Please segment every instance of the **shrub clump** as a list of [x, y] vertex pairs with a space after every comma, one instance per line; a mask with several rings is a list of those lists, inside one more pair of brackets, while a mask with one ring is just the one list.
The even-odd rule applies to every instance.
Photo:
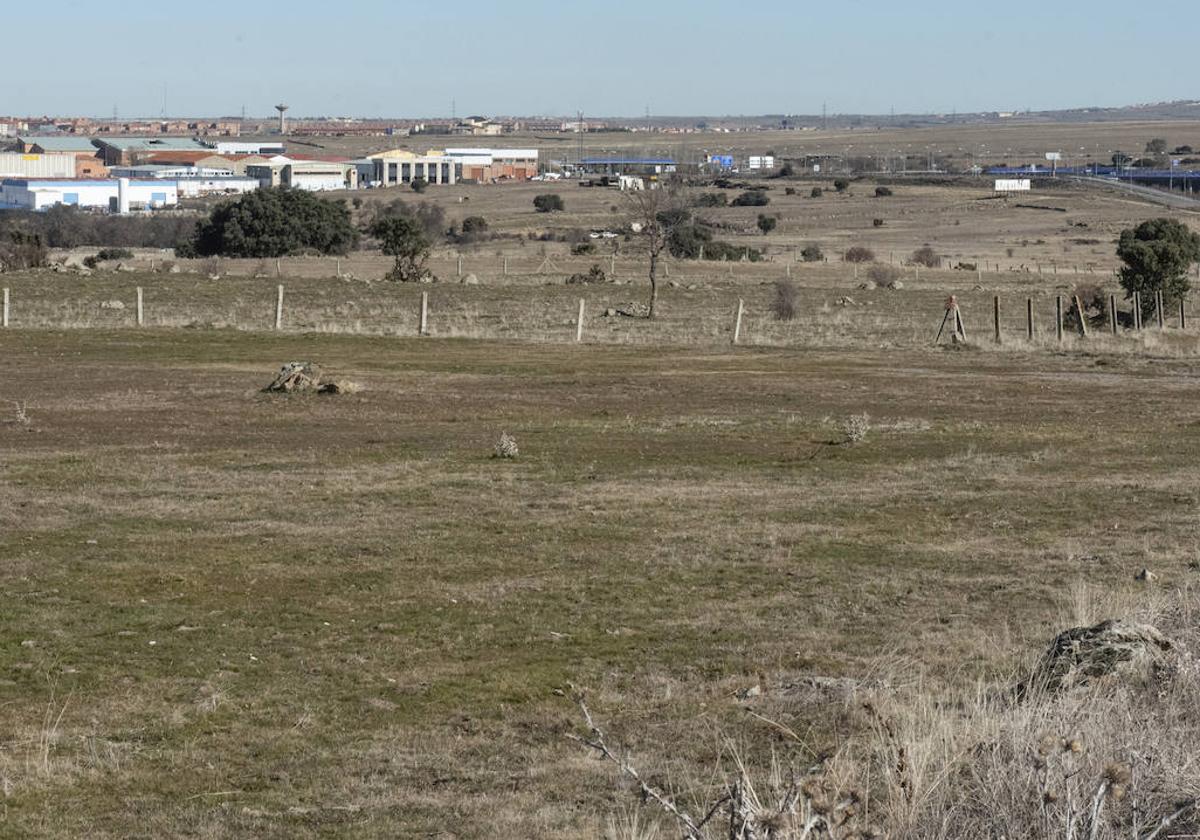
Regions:
[[598, 264], [593, 264], [587, 273], [576, 273], [571, 275], [566, 281], [567, 284], [595, 284], [607, 282], [607, 275]]
[[516, 440], [506, 432], [502, 432], [498, 440], [493, 449], [493, 458], [502, 459], [515, 459], [519, 454], [519, 449]]
[[845, 438], [845, 443], [853, 445], [865, 440], [870, 430], [870, 419], [868, 414], [862, 414], [852, 415], [844, 419], [841, 424], [841, 430]]
[[824, 260], [824, 255], [820, 246], [814, 243], [805, 246], [800, 253], [801, 257], [804, 262], [820, 262]]
[[875, 261], [875, 254], [871, 249], [861, 246], [852, 246], [845, 251], [843, 258], [845, 262], [856, 263], [866, 263]]
[[774, 284], [774, 296], [770, 305], [770, 311], [776, 320], [791, 321], [796, 317], [798, 309], [798, 287], [792, 280], [781, 280]]
[[358, 242], [358, 233], [352, 224], [349, 208], [342, 202], [321, 199], [307, 191], [287, 188], [261, 189], [217, 206], [208, 217], [197, 224], [193, 239], [176, 250], [180, 256], [214, 256], [272, 258], [304, 253], [345, 254]]
[[901, 273], [899, 269], [891, 265], [879, 264], [875, 264], [870, 267], [867, 274], [870, 281], [881, 287], [890, 287], [895, 283], [901, 279]]
[[745, 207], [756, 207], [765, 206], [770, 203], [770, 197], [760, 190], [752, 190], [741, 193], [731, 203], [732, 206]]
[[942, 259], [932, 247], [926, 245], [914, 251], [910, 257], [910, 262], [913, 264], [930, 268], [940, 268], [942, 263]]
[[556, 194], [540, 194], [533, 199], [533, 205], [536, 211], [542, 213], [560, 212], [564, 210], [565, 206], [562, 197]]

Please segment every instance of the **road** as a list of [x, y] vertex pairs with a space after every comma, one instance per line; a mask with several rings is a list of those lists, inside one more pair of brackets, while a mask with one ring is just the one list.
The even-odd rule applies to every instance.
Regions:
[[1200, 200], [1132, 183], [1096, 177], [1076, 176], [1072, 180], [1085, 185], [1106, 188], [1148, 200], [1158, 204], [1176, 209], [1200, 212]]

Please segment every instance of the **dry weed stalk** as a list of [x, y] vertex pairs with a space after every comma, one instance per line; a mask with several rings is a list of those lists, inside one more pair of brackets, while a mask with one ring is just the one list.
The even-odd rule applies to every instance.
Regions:
[[[931, 689], [918, 680], [885, 692], [849, 692], [844, 702], [863, 716], [856, 732], [838, 751], [801, 775], [772, 773], [776, 778], [757, 790], [740, 756], [721, 796], [701, 821], [683, 813], [664, 792], [647, 787], [627, 760], [613, 753], [580, 699], [591, 737], [579, 740], [613, 762], [643, 787], [643, 794], [677, 819], [689, 840], [799, 840], [803, 838], [921, 838], [925, 840], [974, 840], [978, 838], [1058, 838], [1062, 840], [1148, 840], [1200, 836], [1200, 659], [1200, 604], [1190, 589], [1177, 593], [1170, 607], [1152, 605], [1176, 656], [1142, 676], [1131, 660], [1125, 669], [1082, 681], [1030, 688], [1028, 680], [981, 686], [962, 695]], [[796, 741], [793, 730], [751, 710], [750, 715]], [[713, 814], [725, 814], [729, 833], [718, 833]]]
[[730, 840], [807, 840], [811, 837], [822, 836], [837, 840], [854, 840], [879, 836], [873, 831], [860, 825], [859, 805], [862, 800], [859, 792], [840, 792], [824, 774], [826, 763], [822, 761], [801, 774], [790, 768], [785, 775], [777, 761], [773, 761], [772, 779], [763, 788], [756, 787], [742, 759], [734, 752], [735, 774], [725, 785], [725, 792], [709, 805], [703, 817], [698, 819], [679, 807], [668, 794], [650, 785], [628, 759], [613, 752], [581, 694], [576, 698], [588, 730], [588, 736], [568, 735], [571, 739], [588, 747], [618, 767], [621, 773], [637, 784], [642, 800], [654, 802], [677, 822], [686, 840], [713, 840], [722, 835]]
[[26, 401], [12, 401], [14, 413], [14, 418], [13, 422], [20, 426], [27, 427], [32, 424], [27, 411], [28, 406]]

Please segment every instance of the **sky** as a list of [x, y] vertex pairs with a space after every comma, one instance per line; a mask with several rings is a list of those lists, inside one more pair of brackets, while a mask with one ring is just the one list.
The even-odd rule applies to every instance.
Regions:
[[939, 113], [1118, 105], [1200, 98], [1200, 66], [1188, 40], [1200, 25], [1200, 1], [1164, 0], [1144, 6], [1103, 0], [985, 4], [968, 0], [871, 0], [719, 2], [708, 0], [607, 0], [603, 3], [461, 0], [412, 2], [381, 0], [289, 0], [288, 4], [163, 0], [117, 12], [121, 5], [64, 0], [5, 8], [0, 60], [7, 69], [0, 84], [0, 114], [168, 116], [271, 115], [276, 102], [287, 102], [293, 116], [448, 117], [454, 114], [640, 116], [793, 114], [842, 113]]

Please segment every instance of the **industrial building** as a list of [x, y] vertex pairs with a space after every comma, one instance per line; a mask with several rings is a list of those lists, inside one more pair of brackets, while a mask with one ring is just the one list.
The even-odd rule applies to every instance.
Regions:
[[180, 178], [174, 181], [177, 187], [179, 198], [188, 198], [211, 195], [235, 195], [253, 192], [261, 188], [260, 180], [244, 176], [190, 176]]
[[286, 150], [284, 144], [276, 141], [248, 142], [218, 141], [215, 145], [215, 152], [220, 155], [255, 155], [267, 157], [284, 154]]
[[164, 152], [201, 152], [212, 154], [214, 150], [211, 146], [197, 139], [177, 137], [116, 137], [97, 139], [95, 142], [99, 149], [101, 158], [108, 167], [134, 165], [145, 162], [147, 157], [155, 153]]
[[295, 160], [278, 155], [263, 163], [246, 167], [246, 176], [256, 178], [262, 187], [288, 187], [310, 191], [326, 191], [358, 188], [359, 171], [352, 162]]
[[360, 169], [362, 182], [385, 187], [411, 183], [417, 179], [423, 179], [431, 184], [453, 184], [463, 181], [490, 183], [509, 180], [520, 181], [528, 180], [538, 175], [538, 150], [531, 149], [448, 148], [443, 151], [430, 151], [423, 155], [406, 150], [393, 150], [375, 154], [355, 163]]
[[123, 167], [113, 167], [110, 171], [111, 177], [147, 180], [155, 179], [160, 180], [173, 180], [182, 178], [201, 177], [211, 178], [216, 177], [229, 177], [235, 174], [232, 168], [222, 167], [206, 167], [180, 165], [148, 164], [144, 165]]
[[126, 179], [91, 180], [41, 179], [10, 178], [0, 181], [0, 207], [39, 211], [60, 204], [96, 209], [104, 209], [114, 212], [128, 212], [134, 209], [158, 208], [178, 204], [178, 189], [173, 181], [134, 181]]
[[534, 149], [451, 148], [447, 148], [443, 154], [454, 159], [456, 167], [455, 180], [468, 180], [486, 183], [508, 180], [526, 181], [534, 177], [539, 173], [538, 151]]
[[98, 158], [68, 153], [40, 154], [17, 152], [0, 152], [0, 177], [47, 178], [74, 178], [78, 179], [107, 177], [108, 170]]
[[98, 150], [92, 139], [85, 136], [53, 136], [49, 137], [21, 137], [17, 139], [24, 152], [38, 154], [89, 154], [95, 156]]
[[431, 184], [454, 184], [457, 180], [456, 165], [454, 160], [444, 154], [436, 153], [420, 155], [404, 150], [395, 150], [371, 155], [367, 160], [373, 161], [371, 182], [375, 185], [385, 187], [411, 183], [415, 180], [422, 179]]

